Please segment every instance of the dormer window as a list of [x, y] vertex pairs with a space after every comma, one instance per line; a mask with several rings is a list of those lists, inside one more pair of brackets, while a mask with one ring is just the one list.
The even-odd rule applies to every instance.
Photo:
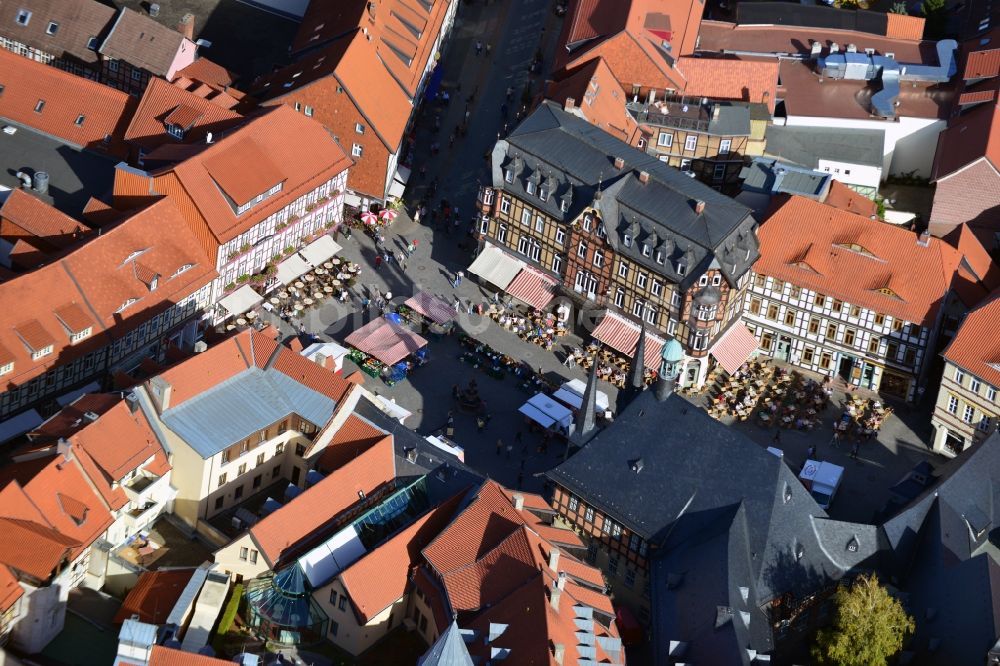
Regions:
[[26, 26], [29, 24], [32, 14], [30, 10], [20, 9], [17, 14], [15, 20], [18, 25], [22, 26]]
[[192, 268], [195, 265], [189, 263], [183, 265], [176, 270], [172, 276], [175, 277], [179, 275]]
[[590, 232], [592, 228], [593, 218], [591, 214], [586, 214], [583, 218], [583, 228], [586, 232]]
[[96, 36], [92, 36], [88, 38], [87, 47], [88, 50], [96, 51], [98, 47], [98, 40]]
[[623, 234], [622, 241], [624, 246], [627, 247], [631, 247], [632, 243], [632, 237], [628, 234]]
[[539, 187], [539, 197], [542, 201], [546, 201], [548, 196], [548, 193], [545, 187], [541, 187], [540, 189]]
[[676, 271], [679, 276], [683, 276], [686, 274], [687, 266], [683, 261], [679, 261], [676, 266]]
[[7, 374], [13, 371], [14, 367], [14, 363], [15, 362], [11, 361], [4, 364], [0, 365], [0, 376]]
[[240, 215], [276, 193], [281, 191], [283, 182], [279, 182], [267, 191], [258, 195], [250, 201], [238, 207], [235, 214]]
[[52, 353], [54, 347], [50, 344], [38, 350], [34, 350], [31, 355], [33, 360], [37, 360], [46, 356]]
[[88, 327], [81, 331], [74, 333], [70, 334], [70, 340], [73, 345], [91, 336], [92, 331], [92, 327]]
[[149, 289], [151, 292], [156, 290], [158, 284], [159, 276], [155, 274], [151, 279], [149, 283]]
[[561, 201], [560, 208], [563, 213], [564, 213], [568, 212], [570, 207], [570, 203], [568, 200], [564, 199]]
[[175, 138], [179, 139], [183, 139], [185, 134], [184, 129], [177, 125], [171, 124], [167, 124], [166, 129], [167, 133]]
[[59, 28], [59, 24], [54, 21], [50, 21], [47, 26], [46, 30], [46, 34], [51, 36], [56, 34]]
[[706, 286], [708, 283], [708, 275], [704, 275], [699, 278], [699, 285], [702, 286]]
[[664, 264], [665, 258], [664, 252], [661, 249], [656, 251], [655, 259], [656, 263], [660, 264]]
[[534, 182], [530, 181], [528, 181], [527, 186], [527, 193], [532, 195], [535, 194], [536, 190], [536, 186]]
[[513, 171], [510, 169], [506, 169], [505, 172], [505, 181], [508, 183], [513, 183], [514, 175], [513, 176]]
[[649, 245], [643, 242], [642, 247], [642, 255], [645, 257], [649, 257], [651, 254], [651, 249]]

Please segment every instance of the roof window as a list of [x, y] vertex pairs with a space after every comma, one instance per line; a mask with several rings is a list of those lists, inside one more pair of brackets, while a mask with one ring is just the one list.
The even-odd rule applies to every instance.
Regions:
[[86, 116], [84, 114], [80, 114], [76, 119], [74, 124], [77, 126], [81, 126], [84, 124]]
[[50, 21], [47, 26], [46, 30], [46, 34], [51, 35], [55, 35], [58, 31], [59, 27], [58, 23], [54, 21]]
[[25, 26], [29, 24], [33, 12], [24, 9], [20, 9], [17, 14], [15, 20], [18, 25]]
[[96, 51], [98, 47], [98, 40], [96, 36], [89, 36], [87, 43], [87, 49], [91, 50]]
[[45, 104], [45, 100], [41, 99], [39, 99], [35, 106], [34, 111], [37, 113], [41, 113], [44, 108]]

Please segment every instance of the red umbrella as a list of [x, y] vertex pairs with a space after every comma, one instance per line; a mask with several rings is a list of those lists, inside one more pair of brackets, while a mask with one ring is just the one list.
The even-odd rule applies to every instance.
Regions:
[[363, 223], [370, 225], [376, 224], [378, 217], [375, 213], [368, 211], [361, 214], [361, 219]]
[[387, 208], [380, 211], [379, 218], [386, 221], [392, 221], [398, 216], [398, 212], [392, 209]]

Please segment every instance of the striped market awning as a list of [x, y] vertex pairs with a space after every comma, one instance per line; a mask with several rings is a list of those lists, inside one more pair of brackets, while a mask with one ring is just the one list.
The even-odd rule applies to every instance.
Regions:
[[380, 318], [372, 321], [354, 332], [345, 339], [346, 343], [388, 365], [392, 365], [398, 362], [427, 345], [427, 340], [409, 329]]
[[758, 349], [758, 341], [742, 322], [738, 322], [726, 331], [711, 349], [710, 353], [723, 368], [730, 374], [734, 374]]
[[456, 315], [456, 312], [453, 306], [434, 295], [422, 291], [417, 293], [403, 304], [407, 307], [438, 324], [444, 324], [454, 320]]
[[[596, 339], [629, 357], [633, 356], [640, 334], [640, 325], [625, 318], [617, 313], [608, 311], [593, 332], [591, 336]], [[645, 367], [658, 370], [661, 362], [661, 352], [665, 341], [647, 330], [645, 352]]]
[[554, 297], [557, 280], [530, 266], [525, 266], [511, 282], [506, 289], [507, 293], [530, 306], [539, 309], [544, 308]]

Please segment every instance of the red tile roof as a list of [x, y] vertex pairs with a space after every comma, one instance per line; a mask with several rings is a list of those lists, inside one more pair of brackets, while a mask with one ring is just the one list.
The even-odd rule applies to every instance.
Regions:
[[920, 17], [894, 13], [886, 13], [887, 18], [886, 37], [891, 39], [920, 40], [923, 38], [925, 19]]
[[945, 359], [984, 381], [996, 387], [1000, 387], [1000, 336], [996, 335], [1000, 327], [1000, 291], [999, 289], [974, 310], [967, 314], [960, 327], [958, 332], [943, 353]]
[[913, 232], [832, 207], [806, 198], [779, 197], [759, 231], [761, 257], [754, 266], [755, 271], [835, 298], [914, 323], [931, 326], [939, 307], [954, 282], [960, 256], [956, 250], [937, 238], [929, 238], [927, 247], [920, 247]]
[[762, 60], [689, 57], [680, 57], [677, 66], [687, 81], [683, 89], [684, 95], [724, 100], [732, 100], [766, 104], [773, 113], [777, 92], [778, 72], [779, 66], [777, 61], [773, 59]]
[[193, 574], [195, 569], [178, 569], [174, 570], [148, 571], [141, 574], [135, 585], [126, 597], [114, 618], [114, 623], [119, 624], [137, 614], [141, 622], [159, 625], [164, 624], [171, 611]]
[[830, 188], [823, 202], [827, 205], [870, 218], [878, 214], [878, 207], [875, 201], [856, 192], [838, 180], [831, 180]]
[[[99, 152], [120, 155], [123, 149], [120, 139], [135, 107], [135, 103], [128, 94], [110, 87], [22, 57], [0, 48], [0, 84], [5, 89], [0, 97], [0, 116], [57, 138], [70, 144]], [[113, 137], [111, 143], [105, 143], [105, 137]], [[40, 102], [45, 102], [37, 112]]]
[[968, 54], [963, 74], [964, 80], [973, 79], [994, 77], [1000, 74], [1000, 48], [992, 48], [990, 49], [979, 50]]
[[43, 240], [56, 247], [64, 247], [79, 239], [83, 235], [90, 231], [88, 227], [61, 212], [22, 190], [16, 189], [10, 191], [0, 207], [0, 219], [13, 224], [28, 233]]
[[73, 302], [57, 308], [53, 311], [64, 326], [72, 333], [81, 333], [94, 326], [94, 319], [79, 303]]
[[74, 552], [79, 550], [80, 545], [78, 541], [63, 534], [47, 525], [25, 520], [0, 516], [0, 528], [4, 535], [4, 539], [0, 540], [0, 563], [16, 571], [20, 571], [34, 578], [46, 581], [60, 564], [75, 557]]
[[158, 645], [154, 645], [147, 666], [232, 666], [231, 662], [225, 660], [170, 648]]
[[[149, 82], [132, 119], [124, 135], [124, 139], [148, 152], [163, 144], [172, 144], [180, 141], [190, 143], [204, 140], [207, 132], [212, 131], [218, 134], [220, 130], [231, 128], [243, 120], [243, 116], [224, 105], [220, 106], [211, 98], [207, 99], [193, 94], [162, 79], [152, 78]], [[170, 122], [185, 129], [184, 139], [180, 140], [168, 134], [165, 127]]]
[[235, 79], [233, 74], [223, 67], [205, 57], [199, 56], [195, 61], [177, 72], [176, 76], [208, 85], [223, 90], [232, 85]]
[[352, 413], [340, 427], [330, 442], [323, 451], [319, 459], [317, 468], [324, 473], [329, 473], [344, 466], [348, 462], [356, 457], [362, 452], [367, 450], [383, 439], [387, 434]]
[[[553, 541], [580, 548], [584, 545], [571, 530], [561, 530], [540, 520], [528, 510], [517, 511], [512, 504], [512, 493], [492, 481], [487, 481], [480, 489], [476, 498], [423, 551], [424, 558], [436, 573], [445, 589], [452, 609], [471, 611], [492, 606], [544, 570], [548, 579], [555, 580], [557, 575], [548, 566]], [[604, 580], [599, 571], [560, 551], [558, 570], [572, 577], [571, 588], [581, 588], [580, 596], [597, 609], [610, 611], [610, 602], [604, 595], [588, 588], [593, 585], [603, 590]], [[524, 506], [545, 506], [540, 497], [520, 493], [526, 498]], [[559, 532], [567, 533], [567, 537], [560, 537]]]
[[0, 566], [0, 612], [4, 612], [10, 609], [13, 605], [23, 594], [23, 590], [18, 583], [17, 579], [7, 566]]
[[356, 609], [366, 624], [379, 613], [404, 595], [411, 571], [421, 560], [420, 552], [450, 521], [465, 493], [464, 490], [447, 501], [431, 510], [412, 524], [340, 573], [339, 578]]
[[[17, 312], [19, 317], [0, 326], [0, 345], [14, 357], [15, 367], [4, 379], [7, 385], [20, 385], [57, 365], [68, 363], [94, 349], [109, 343], [108, 332], [121, 336], [206, 284], [215, 276], [214, 261], [210, 262], [173, 204], [168, 200], [161, 200], [117, 224], [60, 259], [0, 284], [0, 311]], [[78, 303], [82, 312], [95, 320], [94, 331], [90, 337], [74, 345], [56, 311], [71, 303]], [[129, 254], [142, 250], [141, 261], [161, 275], [154, 292], [136, 276]], [[53, 352], [37, 360], [31, 359], [31, 344], [37, 345], [54, 344]], [[120, 306], [133, 297], [136, 301], [119, 313]], [[192, 267], [176, 275], [177, 271], [189, 263]]]
[[281, 560], [288, 550], [294, 551], [301, 542], [314, 534], [359, 500], [361, 491], [367, 496], [395, 477], [395, 461], [392, 437], [387, 435], [384, 439], [289, 502], [254, 525], [249, 531], [272, 567]]
[[[5, 26], [4, 32], [6, 37], [15, 39], [21, 43], [57, 57], [68, 55], [90, 66], [99, 65], [99, 55], [95, 49], [89, 48], [91, 38], [97, 38], [107, 30], [116, 13], [114, 7], [92, 0], [30, 0], [30, 2], [0, 2], [0, 25]], [[27, 25], [14, 25], [20, 9], [28, 9], [33, 13]], [[51, 34], [48, 28], [50, 22], [58, 23], [58, 29]]]
[[[288, 179], [283, 172], [265, 153], [260, 145], [250, 137], [242, 137], [227, 142], [222, 149], [204, 159], [203, 164], [209, 175], [218, 187], [238, 206], [246, 204], [258, 195], [263, 194], [275, 186], [283, 183]], [[245, 169], [246, 165], [253, 165], [254, 169]]]
[[[197, 229], [203, 228], [215, 238], [217, 243], [225, 243], [285, 206], [346, 170], [352, 163], [340, 146], [320, 124], [284, 106], [279, 106], [255, 118], [219, 141], [207, 146], [178, 164], [156, 172], [146, 178], [120, 170], [116, 171], [115, 200], [128, 200], [138, 196], [149, 196], [150, 189], [170, 192], [190, 225]], [[268, 188], [275, 184], [279, 172], [284, 178], [282, 190], [241, 215], [237, 215], [220, 190], [220, 184], [228, 187], [242, 199], [246, 190], [255, 189], [266, 180]], [[233, 161], [237, 155], [267, 155], [266, 165], [254, 165], [268, 171], [268, 179], [260, 179], [256, 169], [246, 169], [244, 164]], [[239, 146], [235, 153], [229, 152], [233, 146]]]
[[981, 90], [983, 91], [967, 92], [960, 94], [958, 100], [959, 106], [982, 103], [992, 101], [996, 96], [996, 90]]
[[573, 99], [573, 107], [570, 112], [580, 114], [589, 122], [624, 141], [628, 141], [637, 128], [635, 120], [624, 108], [627, 99], [624, 90], [614, 77], [603, 58], [597, 57], [574, 69], [564, 72], [560, 78], [549, 85], [545, 96], [566, 108], [567, 99]]
[[79, 545], [72, 551], [71, 558], [77, 557], [82, 550], [91, 545], [113, 522], [113, 517], [86, 477], [78, 461], [70, 459], [61, 454], [56, 454], [7, 464], [0, 471], [0, 486], [16, 482], [52, 528]]

